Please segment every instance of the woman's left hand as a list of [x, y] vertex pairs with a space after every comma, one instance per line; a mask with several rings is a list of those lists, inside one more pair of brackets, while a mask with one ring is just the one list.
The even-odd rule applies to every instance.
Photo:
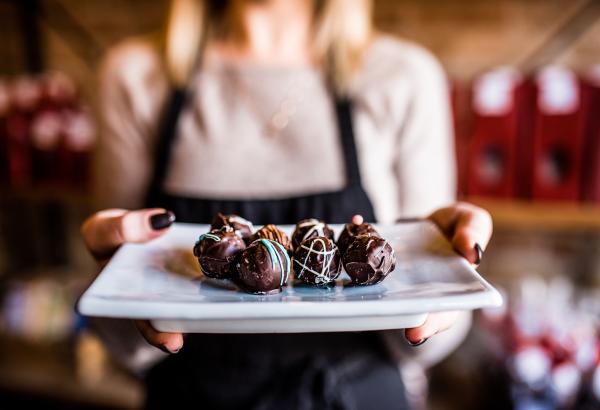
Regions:
[[[431, 214], [428, 218], [438, 226], [452, 244], [455, 250], [471, 263], [475, 265], [479, 265], [482, 255], [488, 243], [492, 233], [492, 218], [487, 211], [474, 205], [466, 203], [458, 203], [452, 206], [440, 209]], [[441, 312], [429, 314], [424, 324], [416, 328], [406, 329], [405, 336], [411, 345], [419, 345], [423, 343], [430, 337], [451, 327], [455, 322], [458, 316], [458, 312]]]

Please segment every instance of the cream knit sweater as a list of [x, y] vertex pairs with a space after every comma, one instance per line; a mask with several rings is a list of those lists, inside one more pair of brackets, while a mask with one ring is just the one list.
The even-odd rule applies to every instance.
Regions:
[[[311, 67], [272, 67], [227, 63], [209, 55], [191, 84], [192, 100], [182, 114], [165, 187], [168, 193], [218, 199], [278, 198], [339, 189], [345, 185], [344, 168], [332, 99], [321, 71]], [[434, 56], [414, 44], [381, 36], [369, 49], [352, 88], [356, 140], [363, 185], [372, 201], [379, 222], [390, 222], [402, 216], [423, 216], [455, 199], [455, 165], [448, 90], [445, 76]], [[97, 183], [100, 207], [140, 208], [150, 176], [152, 151], [158, 122], [167, 94], [167, 80], [158, 54], [149, 44], [131, 41], [111, 50], [101, 71], [101, 109], [103, 128], [97, 159]], [[265, 135], [267, 124], [282, 102], [294, 101], [294, 111], [287, 126], [276, 136]]]
[[[220, 199], [275, 198], [334, 190], [344, 187], [344, 167], [332, 100], [321, 72], [311, 67], [270, 67], [229, 63], [208, 54], [203, 67], [192, 81], [193, 99], [181, 116], [165, 188], [169, 193]], [[416, 44], [380, 36], [368, 51], [352, 88], [356, 140], [363, 185], [373, 203], [379, 222], [391, 222], [400, 217], [425, 216], [435, 209], [453, 202], [455, 190], [455, 165], [448, 88], [442, 68], [431, 54]], [[156, 50], [145, 42], [129, 41], [110, 50], [100, 71], [100, 109], [103, 127], [96, 158], [96, 178], [97, 204], [99, 208], [118, 207], [134, 209], [142, 206], [150, 176], [152, 152], [158, 123], [168, 91], [166, 75]], [[146, 344], [129, 320], [92, 318], [92, 322], [112, 351], [132, 370], [141, 371], [166, 355]], [[419, 356], [429, 363], [437, 361], [461, 341], [469, 327], [471, 315], [465, 314], [451, 330], [435, 337], [422, 347], [406, 349], [401, 332], [381, 333], [393, 353], [399, 360], [407, 351], [409, 363]], [[275, 136], [265, 136], [266, 125], [283, 101], [296, 101], [288, 126]]]

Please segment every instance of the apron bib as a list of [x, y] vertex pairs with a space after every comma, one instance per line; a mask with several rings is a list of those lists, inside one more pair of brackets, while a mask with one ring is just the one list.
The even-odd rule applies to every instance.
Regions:
[[[175, 407], [217, 409], [398, 409], [407, 408], [401, 380], [396, 367], [388, 358], [376, 332], [354, 332], [348, 333], [270, 334], [190, 334], [185, 336], [184, 346], [180, 352], [165, 359], [149, 371], [146, 377], [147, 391], [146, 408], [162, 409]], [[372, 205], [361, 184], [351, 114], [351, 103], [347, 100], [336, 100], [336, 114], [344, 157], [347, 184], [342, 190], [273, 200], [227, 200], [176, 196], [162, 191], [176, 134], [177, 121], [188, 97], [183, 90], [174, 90], [165, 111], [157, 145], [152, 177], [146, 203], [146, 207], [161, 207], [173, 211], [180, 222], [197, 223], [209, 223], [217, 212], [236, 214], [257, 224], [293, 224], [304, 218], [319, 218], [331, 223], [348, 223], [354, 214], [361, 214], [366, 221], [374, 221], [375, 217]]]

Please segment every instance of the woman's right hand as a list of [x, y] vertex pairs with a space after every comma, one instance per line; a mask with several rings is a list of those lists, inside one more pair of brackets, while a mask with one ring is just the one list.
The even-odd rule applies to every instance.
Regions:
[[[98, 212], [87, 219], [81, 227], [81, 233], [86, 246], [94, 257], [101, 265], [105, 265], [119, 247], [125, 243], [143, 243], [161, 236], [166, 233], [176, 218], [173, 213], [160, 208], [140, 210], [130, 211], [119, 209], [111, 209]], [[135, 320], [134, 322], [138, 330], [148, 343], [168, 353], [177, 353], [183, 345], [183, 335], [179, 333], [165, 333], [156, 331], [151, 325], [149, 321], [143, 320]]]

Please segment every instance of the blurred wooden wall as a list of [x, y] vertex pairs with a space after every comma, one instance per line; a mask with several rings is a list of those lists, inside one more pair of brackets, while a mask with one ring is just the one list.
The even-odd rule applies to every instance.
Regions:
[[[595, 3], [600, 4], [597, 0], [375, 0], [375, 13], [377, 24], [383, 29], [417, 41], [430, 49], [440, 58], [450, 75], [455, 78], [466, 79], [488, 68], [505, 64], [519, 64], [541, 46], [584, 6]], [[584, 16], [576, 23], [587, 27], [572, 44], [568, 38], [578, 27], [571, 27], [564, 32], [565, 50], [556, 56], [555, 62], [582, 70], [594, 64], [600, 64], [600, 16], [596, 7], [594, 16], [588, 6], [583, 12]]]
[[[487, 68], [503, 64], [518, 64], [549, 38], [586, 0], [375, 0], [375, 13], [377, 24], [381, 29], [418, 41], [433, 51], [441, 60], [451, 76], [460, 79], [467, 79]], [[94, 71], [103, 51], [120, 40], [133, 35], [145, 35], [162, 30], [168, 5], [168, 0], [39, 0], [44, 12], [41, 29], [45, 62], [48, 68], [63, 70], [78, 80], [89, 93], [93, 96]], [[20, 0], [0, 0], [0, 74], [14, 74], [23, 71], [23, 55], [20, 45], [20, 28], [15, 16], [15, 5]], [[555, 58], [557, 62], [581, 69], [600, 63], [600, 20], [596, 22]], [[85, 36], [79, 33], [78, 28], [85, 29]]]

